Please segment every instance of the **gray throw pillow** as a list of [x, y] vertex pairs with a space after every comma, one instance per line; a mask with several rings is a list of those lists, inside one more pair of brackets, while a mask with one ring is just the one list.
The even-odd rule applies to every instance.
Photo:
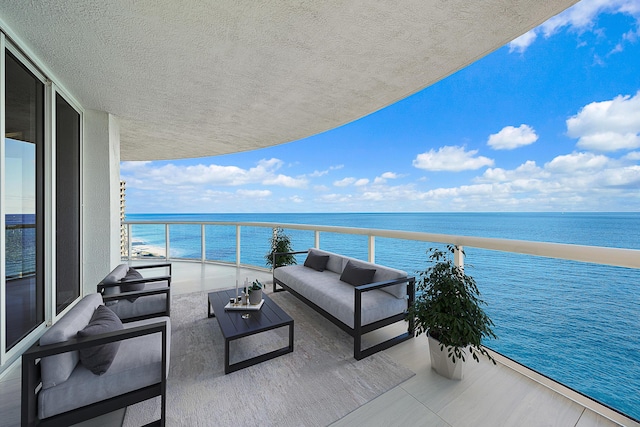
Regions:
[[[99, 345], [79, 350], [80, 361], [84, 366], [96, 375], [104, 374], [108, 370], [116, 356], [120, 345], [120, 341], [116, 342]], [[94, 312], [90, 321], [85, 328], [77, 332], [78, 339], [116, 331], [123, 329], [123, 324], [116, 314], [110, 309], [103, 305], [99, 305]]]
[[325, 270], [329, 259], [329, 255], [318, 255], [310, 252], [305, 260], [304, 265], [306, 267], [308, 267], [320, 272]]
[[[133, 268], [134, 267], [129, 267], [129, 268], [125, 276], [120, 282], [125, 282], [131, 280], [135, 280], [144, 279], [141, 273]], [[145, 283], [136, 283], [132, 284], [124, 284], [120, 286], [120, 290], [124, 293], [126, 292], [139, 291], [144, 290], [145, 286]], [[136, 302], [137, 297], [132, 298], [126, 298], [131, 302]]]
[[376, 269], [368, 269], [355, 266], [351, 261], [348, 261], [340, 277], [341, 281], [348, 283], [354, 286], [358, 286], [366, 284], [372, 283], [374, 275], [375, 275]]

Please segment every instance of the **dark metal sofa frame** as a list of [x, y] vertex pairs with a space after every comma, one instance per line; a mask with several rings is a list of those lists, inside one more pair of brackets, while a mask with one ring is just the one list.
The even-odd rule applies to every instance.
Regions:
[[[166, 294], [166, 304], [164, 312], [151, 313], [144, 315], [125, 319], [128, 321], [142, 320], [160, 316], [170, 316], [170, 291], [172, 271], [172, 263], [162, 263], [158, 264], [138, 265], [132, 266], [137, 270], [141, 270], [155, 268], [168, 267], [169, 271], [168, 275], [131, 280], [127, 280], [109, 284], [98, 283], [96, 291], [102, 295], [104, 303], [111, 301], [127, 298], [149, 296], [159, 294]], [[124, 285], [158, 282], [162, 282], [167, 281], [167, 286], [153, 289], [144, 289], [140, 291], [134, 291], [123, 293], [105, 295], [106, 288]]]
[[[415, 327], [413, 318], [408, 318], [408, 311], [365, 325], [361, 324], [362, 293], [407, 282], [408, 307], [412, 306], [415, 300], [415, 277], [409, 277], [388, 281], [373, 283], [354, 287], [354, 296], [355, 300], [354, 309], [354, 327], [352, 328], [316, 304], [292, 289], [281, 281], [273, 277], [273, 292], [288, 291], [354, 338], [354, 359], [359, 360], [386, 349], [414, 337]], [[368, 333], [400, 321], [408, 321], [407, 332], [367, 348], [362, 349], [362, 336]], [[273, 253], [273, 266], [276, 266], [276, 257], [280, 255], [292, 255], [308, 253], [308, 251], [299, 251], [295, 252], [279, 252]], [[278, 284], [284, 289], [276, 289]]]
[[[161, 418], [147, 425], [165, 426], [167, 347], [167, 326], [165, 321], [155, 323], [80, 339], [76, 338], [60, 343], [42, 346], [36, 343], [22, 355], [22, 381], [21, 426], [60, 426], [71, 425], [94, 418], [157, 396], [161, 396]], [[162, 333], [162, 370], [161, 381], [152, 385], [63, 413], [40, 420], [37, 415], [37, 399], [41, 384], [40, 367], [41, 358], [57, 354], [88, 348], [92, 346], [133, 338], [154, 333]]]

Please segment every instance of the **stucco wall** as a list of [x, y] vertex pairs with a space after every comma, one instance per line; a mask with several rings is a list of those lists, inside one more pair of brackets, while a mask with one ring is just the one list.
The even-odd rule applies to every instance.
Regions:
[[120, 131], [117, 118], [105, 112], [88, 110], [84, 114], [83, 190], [83, 238], [82, 244], [83, 266], [83, 290], [85, 294], [95, 292], [97, 283], [120, 261], [119, 185]]

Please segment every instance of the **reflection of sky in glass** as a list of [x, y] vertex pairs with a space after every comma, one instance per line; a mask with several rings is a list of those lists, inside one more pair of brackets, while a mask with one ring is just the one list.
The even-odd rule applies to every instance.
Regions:
[[35, 214], [35, 144], [29, 143], [8, 138], [5, 138], [5, 150], [6, 154], [5, 165], [5, 188], [6, 214]]

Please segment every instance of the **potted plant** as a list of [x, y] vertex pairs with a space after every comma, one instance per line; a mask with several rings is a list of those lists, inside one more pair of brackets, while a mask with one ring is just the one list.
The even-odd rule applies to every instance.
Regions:
[[462, 379], [466, 352], [470, 352], [474, 360], [479, 361], [478, 355], [484, 355], [495, 364], [495, 361], [481, 343], [482, 338], [496, 338], [492, 329], [493, 323], [481, 307], [485, 302], [479, 298], [480, 294], [474, 279], [465, 273], [463, 269], [455, 265], [452, 259], [453, 255], [458, 248], [449, 244], [446, 251], [431, 247], [427, 252], [431, 264], [425, 271], [418, 271], [417, 294], [414, 304], [408, 312], [415, 319], [416, 335], [427, 333], [429, 341], [432, 368], [441, 375], [453, 379]]
[[259, 304], [262, 300], [262, 291], [263, 287], [262, 283], [255, 279], [249, 287], [248, 286], [249, 304], [255, 305]]
[[270, 252], [265, 255], [266, 265], [274, 269], [278, 267], [297, 264], [294, 254], [279, 255], [275, 256], [275, 265], [274, 262], [274, 254], [281, 253], [293, 252], [290, 239], [283, 229], [278, 227], [279, 228], [273, 228], [273, 234], [270, 240]]

